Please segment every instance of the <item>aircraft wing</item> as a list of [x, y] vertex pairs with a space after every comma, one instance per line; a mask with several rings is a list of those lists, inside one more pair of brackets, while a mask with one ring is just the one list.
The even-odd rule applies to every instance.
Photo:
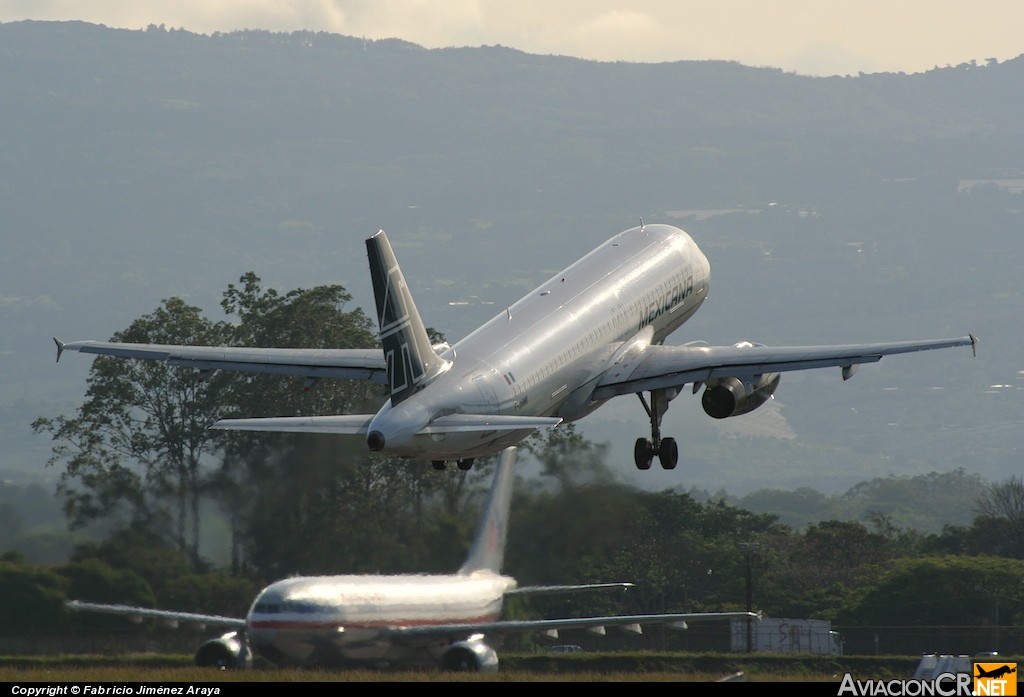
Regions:
[[962, 338], [823, 346], [770, 347], [745, 343], [734, 346], [715, 346], [691, 345], [673, 346], [649, 345], [626, 353], [604, 373], [593, 392], [593, 399], [604, 399], [620, 395], [682, 386], [688, 383], [698, 383], [717, 378], [754, 376], [769, 373], [840, 366], [844, 379], [850, 378], [859, 364], [879, 361], [883, 356], [968, 345], [976, 352], [977, 340], [972, 334]]
[[62, 342], [56, 339], [58, 361], [63, 351], [74, 351], [127, 358], [157, 360], [176, 366], [194, 368], [202, 371], [223, 370], [292, 375], [314, 379], [325, 378], [364, 379], [386, 384], [386, 368], [385, 359], [380, 349], [322, 349], [189, 346], [88, 341]]
[[246, 629], [246, 620], [242, 618], [234, 618], [215, 615], [170, 611], [116, 604], [104, 604], [84, 602], [73, 600], [66, 603], [67, 608], [78, 611], [88, 611], [120, 615], [135, 619], [149, 618], [156, 619], [175, 625], [181, 622], [186, 622], [210, 626], [217, 626], [238, 629]]
[[460, 637], [475, 634], [505, 634], [538, 631], [556, 635], [558, 630], [585, 629], [602, 634], [607, 627], [618, 627], [641, 634], [641, 625], [661, 624], [684, 630], [688, 623], [698, 621], [716, 621], [738, 619], [761, 619], [760, 613], [737, 612], [699, 613], [658, 614], [531, 620], [507, 620], [472, 624], [426, 625], [394, 628], [386, 630], [387, 634], [397, 639], [405, 638], [440, 637]]
[[505, 596], [522, 595], [548, 595], [563, 594], [601, 590], [628, 590], [636, 585], [628, 582], [616, 582], [614, 583], [605, 583], [574, 585], [525, 586], [516, 588], [506, 591]]
[[[242, 430], [357, 435], [367, 434], [368, 426], [374, 414], [350, 415], [224, 419], [215, 422], [211, 428], [222, 430]], [[434, 420], [418, 432], [424, 434], [440, 434], [452, 432], [476, 432], [530, 430], [558, 425], [562, 419], [555, 417], [542, 417], [491, 415], [451, 414]]]

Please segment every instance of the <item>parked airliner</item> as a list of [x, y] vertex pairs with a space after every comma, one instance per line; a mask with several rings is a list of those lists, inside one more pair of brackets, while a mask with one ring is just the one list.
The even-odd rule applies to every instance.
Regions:
[[656, 456], [664, 469], [673, 469], [679, 460], [676, 439], [661, 436], [661, 422], [670, 402], [690, 383], [695, 395], [703, 386], [702, 405], [707, 414], [718, 419], [749, 413], [774, 396], [782, 372], [827, 367], [840, 367], [844, 381], [853, 375], [859, 364], [879, 361], [885, 355], [961, 346], [977, 347], [976, 337], [825, 346], [769, 347], [744, 340], [731, 346], [709, 346], [705, 341], [666, 347], [664, 340], [696, 312], [708, 295], [711, 265], [688, 233], [665, 224], [642, 224], [613, 237], [453, 345], [432, 345], [385, 232], [380, 231], [366, 240], [382, 349], [344, 350], [180, 346], [81, 341], [58, 344], [58, 361], [63, 350], [157, 360], [207, 371], [222, 369], [297, 375], [312, 380], [328, 377], [372, 379], [387, 384], [391, 396], [376, 414], [227, 419], [212, 425], [220, 429], [350, 434], [362, 436], [369, 450], [409, 458], [430, 459], [438, 470], [451, 461], [468, 470], [476, 457], [497, 453], [538, 429], [580, 419], [614, 396], [637, 394], [649, 418], [650, 436], [637, 438], [634, 450], [636, 467], [648, 470]]
[[506, 634], [535, 631], [557, 638], [559, 630], [586, 629], [603, 634], [608, 626], [641, 633], [644, 624], [661, 624], [684, 630], [688, 622], [760, 618], [760, 614], [742, 612], [659, 614], [510, 621], [500, 619], [504, 598], [513, 594], [550, 593], [629, 587], [628, 583], [563, 586], [518, 587], [514, 578], [501, 574], [514, 478], [515, 448], [507, 448], [497, 466], [492, 487], [467, 558], [457, 573], [446, 575], [353, 575], [287, 578], [272, 584], [259, 593], [245, 619], [74, 601], [67, 603], [72, 609], [120, 614], [134, 619], [147, 617], [173, 623], [192, 622], [232, 630], [201, 645], [194, 659], [198, 665], [231, 668], [250, 666], [254, 652], [279, 666], [340, 666], [348, 664], [395, 668], [433, 666], [452, 671], [494, 671], [499, 666], [495, 649]]

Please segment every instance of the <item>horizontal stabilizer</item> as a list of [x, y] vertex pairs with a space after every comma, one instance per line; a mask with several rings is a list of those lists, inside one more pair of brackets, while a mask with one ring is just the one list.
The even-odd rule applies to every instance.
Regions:
[[561, 418], [553, 417], [497, 415], [452, 414], [432, 420], [430, 424], [419, 431], [420, 434], [437, 434], [459, 432], [533, 430], [541, 428], [557, 426], [561, 422]]
[[338, 415], [324, 416], [223, 419], [214, 423], [211, 428], [219, 430], [235, 430], [277, 432], [335, 434], [352, 435], [365, 435], [373, 415], [367, 414], [358, 415]]
[[[211, 428], [219, 430], [233, 430], [354, 435], [366, 435], [373, 414], [348, 415], [223, 419], [215, 422]], [[461, 432], [528, 430], [555, 426], [561, 422], [561, 418], [490, 415], [470, 415], [454, 414], [436, 419], [418, 433], [428, 435]]]
[[556, 417], [506, 417], [484, 413], [451, 413], [447, 416], [435, 419], [419, 432], [425, 434], [448, 433], [468, 433], [474, 431], [529, 431], [557, 426], [563, 421]]

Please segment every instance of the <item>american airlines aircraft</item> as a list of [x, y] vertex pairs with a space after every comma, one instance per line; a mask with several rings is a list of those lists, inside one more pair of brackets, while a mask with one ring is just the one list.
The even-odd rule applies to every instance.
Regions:
[[663, 614], [506, 621], [499, 619], [506, 595], [541, 594], [629, 587], [622, 583], [569, 586], [518, 587], [514, 578], [501, 574], [514, 478], [515, 448], [507, 448], [497, 466], [491, 490], [467, 558], [457, 573], [446, 575], [353, 575], [286, 578], [265, 588], [253, 602], [246, 619], [72, 601], [67, 604], [72, 609], [125, 615], [134, 619], [147, 617], [173, 623], [188, 622], [227, 628], [232, 631], [201, 645], [194, 658], [197, 665], [233, 668], [250, 666], [253, 652], [280, 666], [339, 666], [356, 663], [386, 668], [436, 666], [449, 671], [494, 671], [499, 666], [495, 648], [505, 634], [536, 631], [556, 638], [558, 630], [587, 629], [603, 635], [607, 626], [640, 633], [644, 624], [662, 624], [684, 630], [688, 622], [736, 619], [760, 620], [760, 614], [741, 612]]
[[666, 338], [694, 314], [708, 296], [710, 262], [687, 233], [667, 224], [642, 224], [613, 237], [453, 345], [432, 345], [385, 232], [381, 231], [366, 240], [382, 345], [382, 349], [350, 350], [176, 346], [84, 341], [57, 343], [58, 359], [64, 350], [157, 360], [207, 371], [222, 369], [304, 376], [310, 382], [324, 377], [372, 379], [387, 384], [391, 396], [376, 414], [230, 419], [213, 424], [219, 429], [350, 434], [363, 437], [369, 450], [409, 458], [430, 459], [438, 470], [451, 461], [468, 470], [476, 457], [497, 453], [541, 428], [582, 418], [616, 395], [637, 394], [649, 418], [650, 435], [635, 440], [635, 466], [645, 471], [656, 457], [664, 469], [673, 469], [679, 460], [676, 439], [661, 436], [661, 422], [670, 402], [690, 383], [695, 394], [703, 387], [702, 404], [707, 415], [720, 419], [749, 413], [773, 397], [782, 372], [827, 367], [840, 367], [844, 381], [853, 375], [860, 363], [876, 362], [886, 355], [960, 346], [978, 346], [975, 337], [826, 346], [769, 347], [747, 341], [718, 347], [697, 341], [677, 346], [662, 345]]

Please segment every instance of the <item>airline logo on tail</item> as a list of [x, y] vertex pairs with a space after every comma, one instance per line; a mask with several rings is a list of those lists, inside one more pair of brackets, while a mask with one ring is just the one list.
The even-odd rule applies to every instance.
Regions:
[[405, 287], [404, 280], [397, 268], [392, 268], [387, 271], [386, 284], [383, 297], [378, 300], [378, 312], [380, 327], [380, 336], [383, 345], [392, 396], [399, 394], [404, 395], [414, 385], [422, 381], [424, 376], [421, 357], [415, 354], [415, 344], [411, 349], [408, 339], [410, 324], [409, 314], [401, 301]]
[[381, 231], [366, 241], [383, 352], [385, 357], [392, 404], [397, 404], [416, 392], [428, 379], [439, 372], [444, 364], [435, 353], [404, 278], [385, 233]]

